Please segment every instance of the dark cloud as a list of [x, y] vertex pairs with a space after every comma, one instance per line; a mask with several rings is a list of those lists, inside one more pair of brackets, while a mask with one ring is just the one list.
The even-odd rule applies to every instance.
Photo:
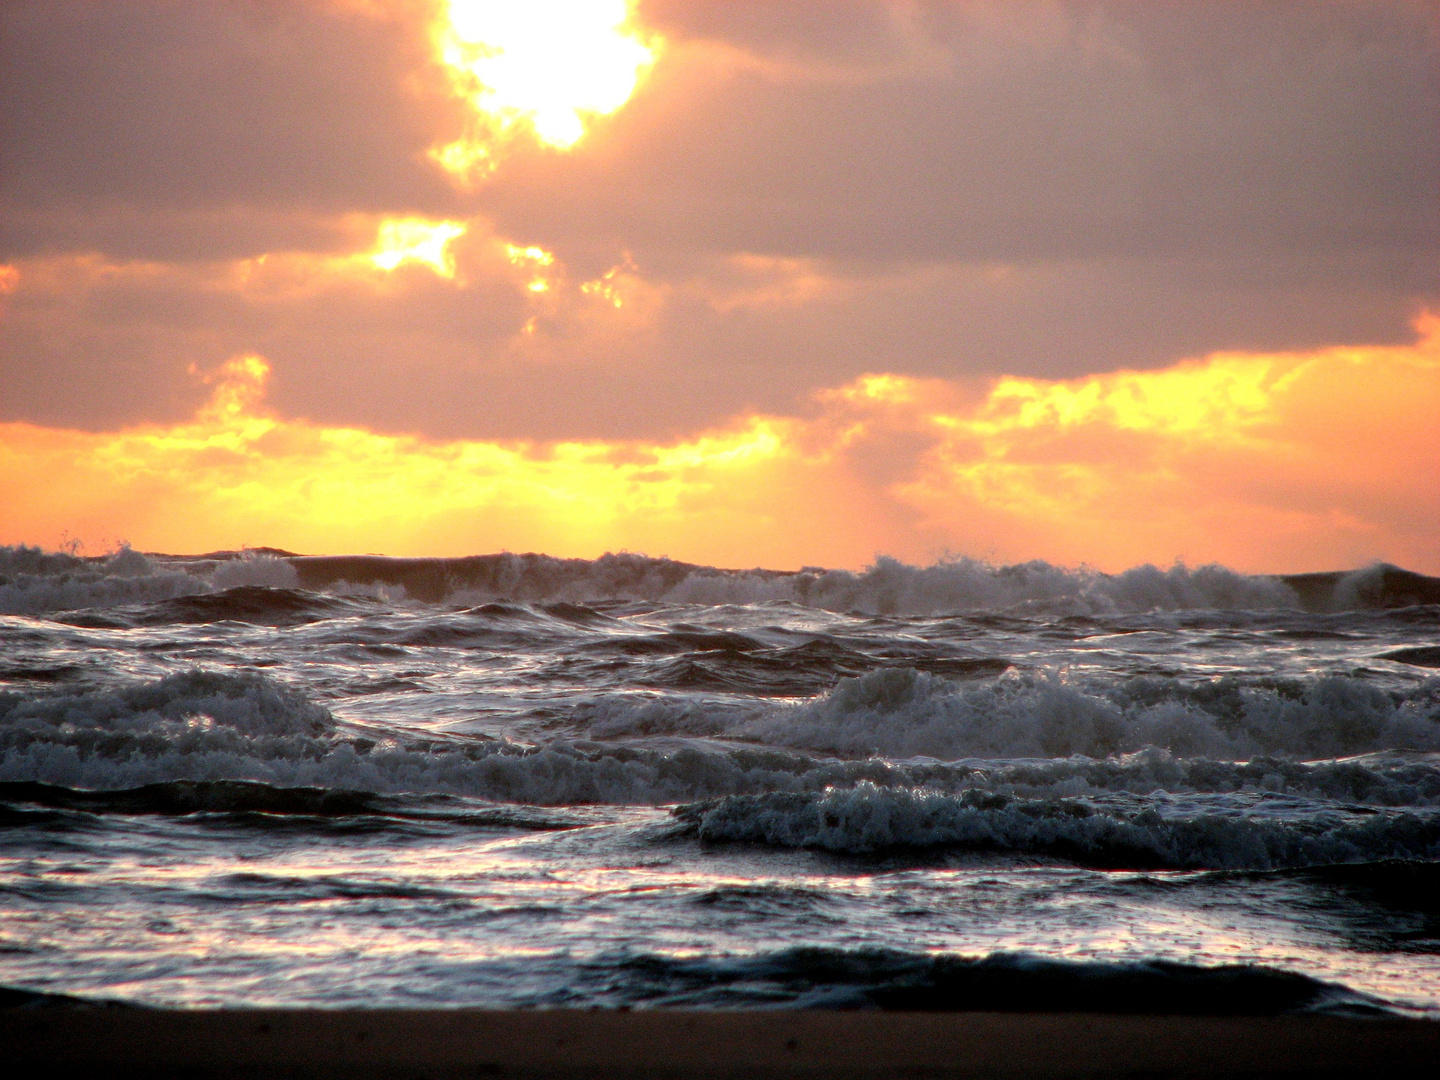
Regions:
[[675, 41], [707, 41], [727, 44], [759, 58], [833, 66], [838, 75], [840, 66], [870, 68], [905, 62], [913, 52], [914, 9], [910, 6], [872, 0], [828, 0], [824, 4], [777, 1], [735, 3], [731, 0], [640, 0], [637, 6], [642, 22]]
[[[1376, 266], [1268, 267], [1263, 274], [1231, 263], [1128, 261], [1053, 263], [1018, 269], [936, 266], [886, 276], [820, 277], [817, 294], [790, 299], [786, 272], [748, 276], [729, 267], [701, 265], [664, 296], [652, 323], [633, 333], [590, 326], [565, 311], [578, 303], [572, 279], [554, 317], [525, 297], [521, 281], [485, 278], [482, 266], [461, 260], [471, 279], [463, 289], [415, 267], [394, 284], [343, 280], [313, 291], [238, 291], [193, 273], [96, 275], [42, 292], [38, 286], [10, 298], [1, 350], [0, 415], [96, 429], [148, 418], [175, 420], [187, 415], [209, 391], [185, 370], [211, 368], [238, 352], [258, 351], [274, 364], [271, 403], [288, 415], [437, 436], [659, 438], [722, 422], [747, 408], [789, 413], [817, 387], [837, 385], [865, 372], [890, 371], [952, 378], [1002, 372], [1060, 377], [1230, 349], [1305, 349], [1337, 341], [1410, 341], [1409, 310]], [[540, 327], [530, 347], [515, 346], [532, 314]]]
[[[811, 391], [871, 370], [961, 377], [1003, 372], [1051, 376], [1163, 364], [1212, 350], [1305, 348], [1338, 341], [1408, 341], [1415, 311], [1440, 305], [1440, 13], [1435, 3], [951, 3], [644, 0], [641, 15], [671, 43], [637, 97], [570, 152], [521, 147], [469, 195], [425, 159], [426, 148], [459, 135], [464, 119], [428, 54], [423, 5], [401, 5], [387, 18], [340, 2], [16, 1], [0, 6], [0, 258], [21, 264], [21, 286], [0, 309], [0, 417], [93, 427], [185, 415], [206, 391], [186, 370], [254, 350], [273, 362], [271, 402], [291, 415], [438, 435], [659, 437], [721, 420], [747, 407], [785, 411]], [[286, 292], [236, 288], [222, 264], [268, 252], [346, 253], [365, 247], [375, 214], [492, 218], [499, 236], [555, 250], [574, 287], [631, 255], [654, 296], [651, 312], [628, 329], [557, 308], [520, 337], [537, 304], [478, 244], [462, 245], [459, 286], [417, 269], [388, 287], [338, 280]]]
[[[828, 51], [825, 32], [813, 44], [827, 64], [706, 68], [683, 32], [689, 4], [664, 5], [680, 40], [647, 89], [589, 151], [520, 155], [485, 190], [483, 201], [505, 227], [560, 243], [585, 235], [655, 250], [679, 246], [865, 260], [1002, 260], [1237, 253], [1331, 253], [1386, 247], [1435, 254], [1440, 239], [1440, 10], [1433, 5], [1327, 3], [1219, 5], [1144, 3], [932, 4], [924, 8], [925, 49], [913, 65], [875, 69], [857, 61], [854, 79], [837, 75], [849, 47]], [[782, 19], [757, 17], [775, 4], [699, 7], [702, 39], [713, 42], [734, 24], [740, 47]], [[787, 44], [813, 25], [808, 18], [786, 20]]]
[[[71, 244], [135, 249], [158, 230], [157, 253], [213, 242], [234, 248], [243, 215], [256, 218], [255, 244], [281, 239], [301, 244], [315, 241], [314, 214], [444, 207], [451, 201], [450, 187], [423, 156], [445, 107], [443, 98], [422, 92], [429, 73], [426, 43], [408, 22], [373, 18], [332, 3], [196, 2], [185, 0], [110, 0], [100, 3], [17, 0], [0, 8], [0, 168], [8, 225], [2, 236], [10, 250]], [[175, 240], [172, 216], [191, 229], [191, 243]]]

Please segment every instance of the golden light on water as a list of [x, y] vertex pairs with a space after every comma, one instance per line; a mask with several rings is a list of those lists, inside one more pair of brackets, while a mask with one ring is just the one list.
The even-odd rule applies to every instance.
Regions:
[[498, 3], [491, 0], [449, 0], [434, 32], [439, 56], [477, 119], [477, 130], [431, 153], [437, 162], [456, 175], [465, 175], [489, 161], [491, 140], [525, 130], [543, 145], [565, 150], [575, 145], [584, 135], [591, 119], [615, 112], [628, 101], [655, 58], [658, 38], [641, 30], [634, 21], [632, 0], [527, 0], [517, 3]]

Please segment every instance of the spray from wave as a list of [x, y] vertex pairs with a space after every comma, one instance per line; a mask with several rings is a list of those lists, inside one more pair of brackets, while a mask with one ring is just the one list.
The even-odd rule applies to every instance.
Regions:
[[1217, 566], [1157, 568], [1146, 564], [1112, 575], [1085, 568], [1068, 569], [1037, 561], [1000, 567], [964, 557], [917, 568], [883, 556], [863, 572], [806, 568], [799, 571], [729, 570], [625, 553], [590, 560], [510, 553], [449, 559], [402, 559], [377, 556], [297, 556], [265, 548], [192, 557], [145, 555], [126, 548], [106, 557], [87, 558], [22, 546], [0, 548], [0, 613], [26, 614], [143, 604], [246, 587], [318, 592], [459, 605], [497, 600], [530, 603], [590, 603], [613, 600], [715, 605], [786, 602], [822, 610], [904, 615], [985, 610], [1088, 614], [1207, 609], [1333, 611], [1440, 603], [1440, 580], [1381, 564], [1348, 573], [1265, 576], [1245, 575]]
[[[659, 746], [571, 737], [534, 744], [450, 733], [416, 734], [343, 722], [304, 694], [263, 674], [190, 671], [150, 681], [129, 681], [102, 689], [57, 689], [28, 693], [0, 692], [0, 781], [57, 783], [71, 788], [113, 790], [167, 782], [247, 780], [285, 787], [307, 786], [387, 793], [457, 794], [510, 803], [656, 805], [727, 796], [866, 790], [981, 791], [1024, 798], [1085, 797], [1117, 793], [1217, 793], [1247, 797], [1269, 793], [1342, 800], [1378, 807], [1440, 805], [1440, 773], [1408, 754], [1382, 754], [1401, 729], [1393, 706], [1378, 719], [1364, 759], [1304, 762], [1296, 751], [1233, 761], [1179, 754], [1151, 744], [1137, 752], [1014, 760], [1015, 754], [944, 761], [870, 755], [838, 760], [797, 744], [845, 737], [846, 728], [811, 727], [812, 719], [842, 708], [855, 694], [849, 686], [805, 704], [736, 723], [752, 737]], [[936, 691], [958, 719], [951, 735], [935, 720], [936, 738], [993, 737], [984, 714], [967, 717], [960, 711], [968, 696]], [[1294, 735], [1300, 748], [1324, 724], [1346, 726], [1349, 714], [1326, 703], [1323, 692], [1316, 710]], [[1423, 717], [1416, 702], [1412, 720], [1431, 748], [1440, 749], [1440, 694], [1430, 693]], [[1042, 692], [1036, 715], [1025, 717], [1023, 701], [1011, 704], [1013, 723], [1057, 728], [1066, 721]], [[768, 727], [789, 742], [764, 742], [753, 734]], [[942, 685], [910, 671], [905, 677], [920, 686]], [[1071, 726], [1086, 731], [1091, 722], [1083, 709]]]

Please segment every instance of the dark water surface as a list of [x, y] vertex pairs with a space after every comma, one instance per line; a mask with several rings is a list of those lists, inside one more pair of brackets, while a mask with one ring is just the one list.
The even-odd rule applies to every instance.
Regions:
[[103, 561], [0, 548], [0, 984], [36, 991], [178, 1005], [801, 1006], [1269, 1013], [1296, 1010], [1440, 1013], [1440, 582], [1387, 567], [1284, 579], [1144, 567], [1116, 576], [960, 562], [919, 569], [883, 560], [865, 574], [736, 572], [623, 555], [589, 562], [508, 555], [461, 560], [305, 559], [264, 552], [181, 558], [122, 552]]

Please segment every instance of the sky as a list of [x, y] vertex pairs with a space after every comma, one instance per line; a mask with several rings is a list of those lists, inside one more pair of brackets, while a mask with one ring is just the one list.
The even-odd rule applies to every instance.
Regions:
[[920, 563], [953, 556], [1097, 566], [1218, 562], [1253, 573], [1348, 568], [1381, 559], [1440, 574], [1440, 3], [1236, 0], [526, 0], [7, 0], [0, 4], [0, 542], [190, 552], [263, 544], [297, 551], [453, 555], [509, 550], [589, 557], [618, 549], [728, 566], [864, 566], [881, 553]]

